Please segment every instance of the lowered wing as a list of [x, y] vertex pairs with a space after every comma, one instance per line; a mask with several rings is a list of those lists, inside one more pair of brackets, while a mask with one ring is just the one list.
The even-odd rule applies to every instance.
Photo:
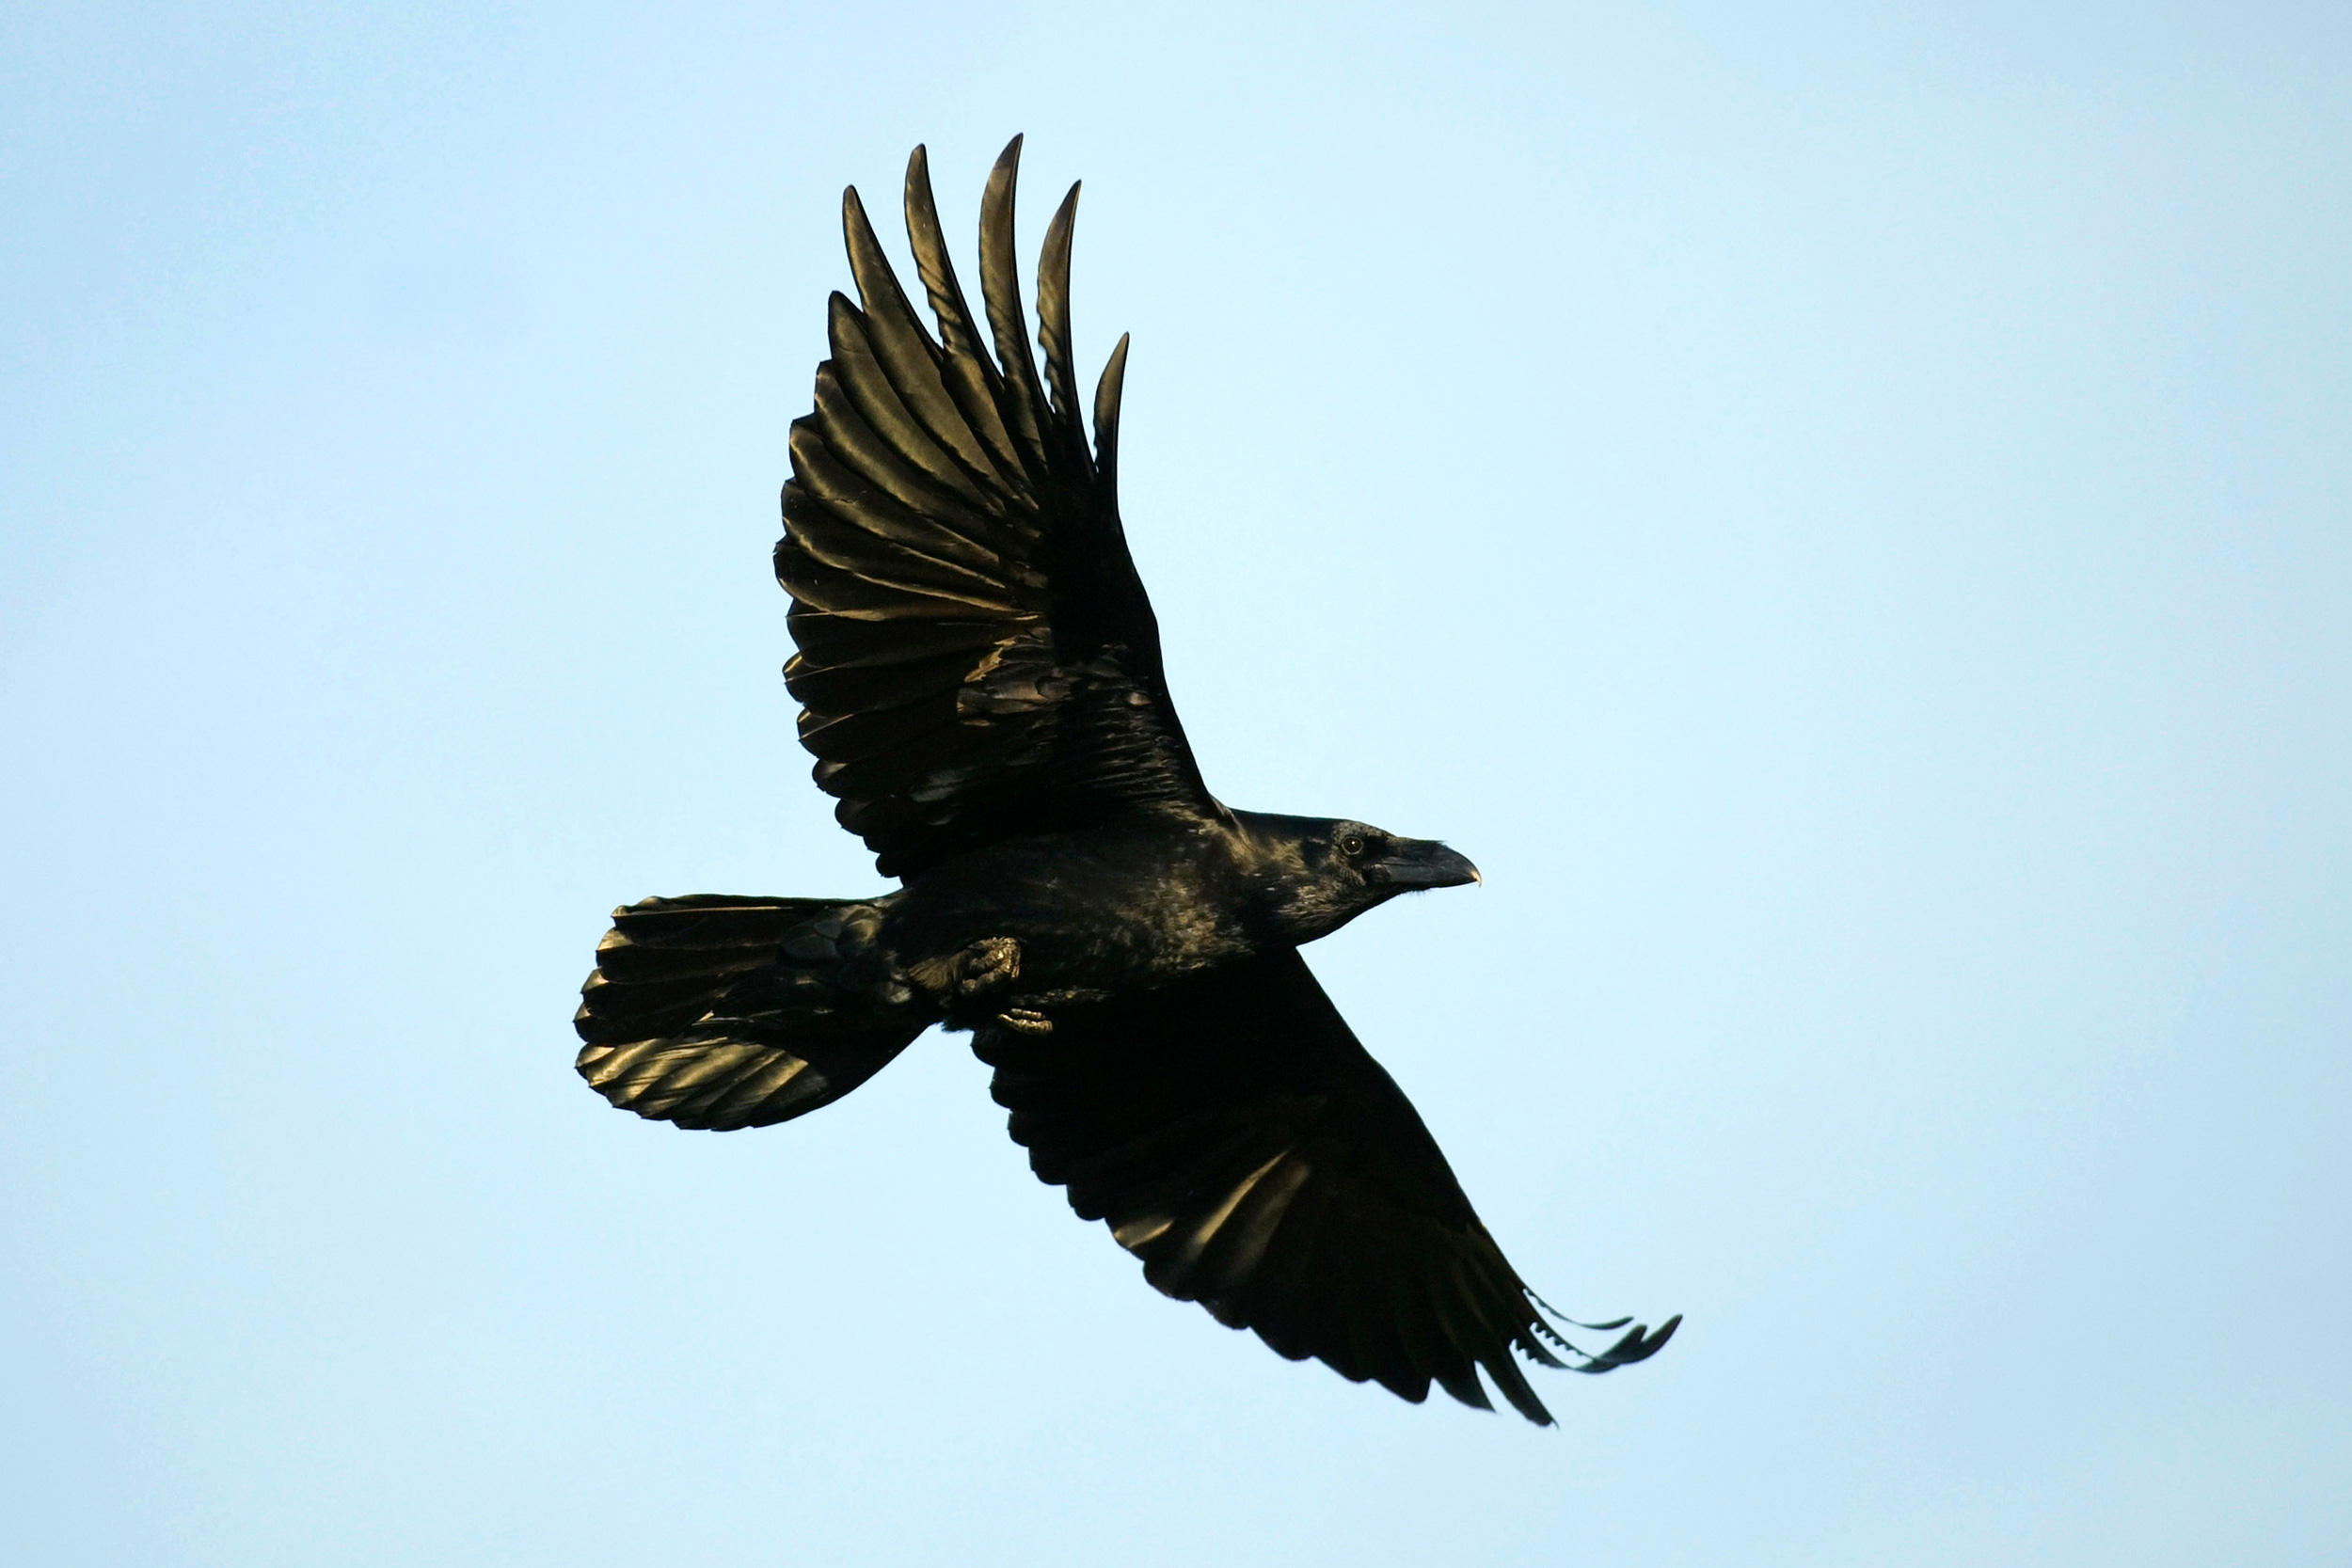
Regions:
[[1052, 1033], [1040, 1038], [995, 1027], [978, 1032], [974, 1048], [994, 1069], [993, 1091], [1040, 1179], [1063, 1186], [1082, 1217], [1104, 1219], [1164, 1293], [1201, 1303], [1227, 1326], [1250, 1328], [1286, 1358], [1318, 1357], [1353, 1381], [1375, 1379], [1407, 1401], [1423, 1401], [1433, 1381], [1465, 1403], [1491, 1409], [1478, 1370], [1531, 1421], [1550, 1424], [1518, 1359], [1598, 1373], [1648, 1357], [1674, 1333], [1678, 1317], [1653, 1332], [1637, 1323], [1606, 1350], [1588, 1354], [1567, 1343], [1486, 1230], [1411, 1103], [1358, 1041], [1296, 952], [1288, 949], [1146, 995], [1057, 1014]]
[[921, 147], [909, 164], [904, 204], [912, 248], [940, 331], [935, 339], [912, 309], [853, 189], [845, 194], [845, 232], [861, 304], [832, 296], [829, 359], [818, 367], [815, 412], [794, 422], [776, 573], [795, 602], [788, 621], [799, 651], [785, 669], [819, 786], [838, 799], [837, 818], [875, 850], [883, 874], [907, 877], [951, 854], [1012, 834], [1089, 826], [1125, 813], [1213, 811], [1165, 686], [1156, 623], [1126, 546], [1116, 501], [1117, 427], [1126, 340], [1114, 352], [1095, 393], [1093, 451], [1076, 407], [1068, 309], [1068, 272], [1077, 186], [1056, 213], [1043, 245], [1038, 289], [1046, 383], [1038, 380], [1014, 267], [1013, 211], [1020, 137], [999, 158], [986, 188], [979, 232], [985, 339], [947, 258]]

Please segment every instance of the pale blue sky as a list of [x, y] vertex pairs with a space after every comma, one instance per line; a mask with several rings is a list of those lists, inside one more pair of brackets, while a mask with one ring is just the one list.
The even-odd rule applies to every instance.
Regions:
[[[0, 797], [8, 1094], [0, 1105], [0, 1532], [27, 1564], [2342, 1564], [2352, 1535], [2352, 29], [2342, 8], [1851, 5], [1543, 8], [669, 7], [8, 6], [0, 40]], [[658, 892], [858, 893], [879, 884], [808, 782], [781, 681], [785, 602], [768, 574], [787, 420], [807, 408], [849, 182], [888, 214], [909, 147], [926, 140], [951, 231], [967, 237], [983, 171], [1010, 132], [1029, 133], [1024, 248], [1081, 174], [1074, 320], [1088, 371], [1131, 328], [1123, 499], [1185, 720], [1214, 787], [1240, 806], [1355, 815], [1470, 852], [1489, 883], [1382, 911], [1310, 957], [1419, 1105], [1514, 1260], [1568, 1309], [1690, 1317], [1656, 1363], [1545, 1386], [1560, 1432], [1358, 1388], [1156, 1296], [1113, 1243], [1030, 1177], [961, 1040], [932, 1037], [854, 1098], [787, 1129], [690, 1135], [612, 1113], [571, 1075], [573, 998], [611, 905]]]

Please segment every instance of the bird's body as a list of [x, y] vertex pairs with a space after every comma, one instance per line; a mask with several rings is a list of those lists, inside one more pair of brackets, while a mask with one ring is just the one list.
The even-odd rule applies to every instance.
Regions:
[[1031, 361], [1011, 253], [1016, 137], [991, 178], [981, 221], [983, 303], [994, 357], [947, 261], [920, 148], [908, 170], [907, 223], [940, 337], [917, 322], [851, 191], [844, 219], [863, 308], [835, 294], [814, 415], [795, 423], [778, 567], [800, 651], [786, 670], [818, 781], [901, 889], [872, 898], [654, 898], [617, 911], [579, 1010], [580, 1072], [614, 1104], [685, 1127], [726, 1129], [785, 1121], [850, 1092], [933, 1023], [969, 1031], [1035, 1169], [1144, 1260], [1149, 1280], [1296, 1358], [1309, 1355], [1419, 1401], [1433, 1382], [1484, 1408], [1479, 1370], [1530, 1419], [1549, 1421], [1515, 1358], [1600, 1372], [1654, 1354], [1678, 1319], [1590, 1354], [1566, 1344], [1487, 1235], [1420, 1117], [1332, 1008], [1296, 950], [1399, 894], [1473, 881], [1478, 872], [1450, 848], [1350, 821], [1232, 811], [1208, 794], [1168, 697], [1152, 609], [1126, 549], [1114, 483], [1123, 339], [1095, 395], [1092, 451], [1074, 405], [1066, 285], [1075, 187], [1050, 226], [1038, 286], [1045, 379]]
[[[960, 855], [911, 880], [884, 927], [884, 940], [907, 970], [922, 977], [949, 968], [958, 955], [997, 939], [1019, 944], [1018, 974], [985, 1000], [1035, 1010], [1163, 985], [1197, 970], [1248, 955], [1256, 942], [1248, 909], [1230, 895], [1242, 875], [1229, 836], [1205, 822], [1170, 832], [1134, 826], [1013, 839]], [[954, 997], [941, 993], [946, 1016], [961, 1016]]]
[[[1215, 813], [1009, 839], [953, 857], [911, 880], [890, 906], [877, 946], [940, 1004], [943, 1019], [964, 1024], [972, 996], [1030, 1013], [1165, 986], [1207, 970], [1313, 940], [1396, 893], [1472, 880], [1476, 870], [1441, 846], [1391, 840], [1362, 825], [1223, 810]], [[1001, 942], [1016, 946], [1017, 972], [985, 988], [961, 991], [962, 956]], [[1365, 881], [1355, 870], [1328, 871], [1333, 829], [1358, 835], [1376, 875], [1401, 865], [1404, 880]]]

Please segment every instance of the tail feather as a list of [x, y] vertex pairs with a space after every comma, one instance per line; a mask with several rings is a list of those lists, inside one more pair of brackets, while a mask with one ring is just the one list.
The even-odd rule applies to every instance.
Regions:
[[574, 1024], [583, 1042], [576, 1069], [614, 1106], [689, 1128], [722, 1130], [768, 1125], [806, 1113], [845, 1095], [886, 1065], [934, 1019], [872, 948], [888, 900], [762, 899], [706, 895], [650, 900], [614, 911], [614, 927], [600, 942]]

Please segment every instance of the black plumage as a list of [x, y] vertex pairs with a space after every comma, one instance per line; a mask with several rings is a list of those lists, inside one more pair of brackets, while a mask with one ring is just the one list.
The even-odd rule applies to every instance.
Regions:
[[907, 169], [906, 227], [938, 333], [925, 328], [890, 267], [854, 189], [845, 194], [844, 229], [859, 301], [833, 295], [813, 413], [794, 422], [776, 562], [798, 650], [785, 670], [818, 782], [900, 890], [869, 899], [656, 898], [617, 911], [578, 1015], [580, 1073], [615, 1105], [686, 1127], [728, 1129], [784, 1121], [850, 1093], [933, 1022], [969, 1031], [1035, 1171], [1143, 1260], [1149, 1281], [1296, 1359], [1311, 1356], [1418, 1402], [1433, 1382], [1470, 1405], [1489, 1406], [1479, 1371], [1530, 1420], [1550, 1421], [1519, 1360], [1598, 1373], [1654, 1354], [1678, 1323], [1569, 1325], [1626, 1333], [1596, 1353], [1571, 1346], [1494, 1243], [1409, 1101], [1357, 1040], [1296, 950], [1399, 893], [1472, 881], [1476, 868], [1441, 844], [1399, 838], [1360, 823], [1232, 811], [1207, 792], [1166, 688], [1156, 620], [1126, 546], [1115, 494], [1123, 337], [1094, 389], [1089, 446], [1072, 357], [1068, 280], [1077, 187], [1060, 203], [1044, 238], [1037, 291], [1043, 378], [1032, 359], [1015, 266], [1016, 137], [989, 177], [980, 219], [982, 330], [950, 265], [919, 147]]

